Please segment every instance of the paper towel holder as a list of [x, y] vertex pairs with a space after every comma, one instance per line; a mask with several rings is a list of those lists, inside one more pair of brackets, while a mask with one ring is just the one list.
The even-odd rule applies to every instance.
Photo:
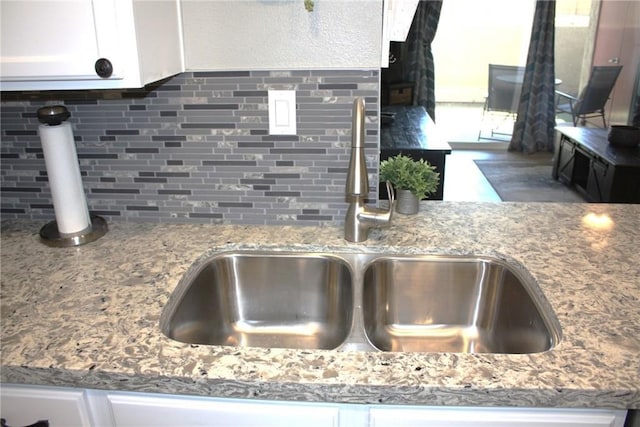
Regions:
[[[41, 242], [47, 246], [56, 247], [68, 247], [77, 246], [92, 242], [103, 236], [108, 230], [107, 222], [102, 217], [95, 215], [89, 215], [90, 224], [85, 229], [71, 233], [63, 233], [59, 231], [57, 221], [53, 220], [41, 228], [39, 233]], [[37, 117], [40, 122], [49, 126], [56, 126], [60, 124], [70, 117], [70, 114], [65, 106], [59, 105], [52, 105], [39, 108], [37, 111]]]
[[51, 221], [41, 228], [39, 233], [41, 242], [50, 247], [65, 247], [78, 246], [92, 242], [103, 236], [108, 230], [107, 222], [102, 217], [95, 215], [90, 215], [91, 225], [82, 231], [70, 234], [64, 234], [59, 232], [56, 220]]

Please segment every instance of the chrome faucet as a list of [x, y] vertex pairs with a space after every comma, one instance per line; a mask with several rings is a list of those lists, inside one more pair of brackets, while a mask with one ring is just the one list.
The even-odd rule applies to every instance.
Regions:
[[358, 97], [354, 100], [352, 120], [352, 131], [351, 154], [346, 183], [346, 200], [349, 204], [345, 220], [345, 239], [352, 242], [362, 242], [368, 239], [368, 229], [376, 227], [386, 227], [390, 225], [395, 202], [395, 194], [390, 182], [386, 183], [389, 199], [389, 210], [364, 205], [369, 192], [368, 174], [364, 152], [364, 145], [365, 133], [364, 129], [365, 117], [365, 103], [363, 98]]

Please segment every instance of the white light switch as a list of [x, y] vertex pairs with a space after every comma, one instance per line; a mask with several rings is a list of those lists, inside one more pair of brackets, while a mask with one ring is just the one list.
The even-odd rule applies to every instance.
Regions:
[[296, 102], [294, 90], [268, 90], [269, 121], [269, 133], [272, 135], [296, 135]]
[[275, 99], [275, 126], [279, 128], [289, 126], [289, 104], [287, 101]]

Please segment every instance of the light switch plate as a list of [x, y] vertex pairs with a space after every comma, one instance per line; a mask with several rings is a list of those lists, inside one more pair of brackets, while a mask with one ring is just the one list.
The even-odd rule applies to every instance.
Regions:
[[269, 134], [274, 135], [295, 135], [297, 130], [296, 127], [296, 97], [295, 90], [268, 90], [268, 97], [269, 119]]

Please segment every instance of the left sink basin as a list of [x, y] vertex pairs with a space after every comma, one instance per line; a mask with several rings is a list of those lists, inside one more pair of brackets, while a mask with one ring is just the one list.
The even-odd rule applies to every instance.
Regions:
[[349, 336], [353, 315], [353, 286], [352, 273], [348, 263], [339, 258], [325, 254], [230, 252], [217, 254], [194, 264], [179, 282], [162, 314], [160, 324], [163, 334], [175, 340], [191, 344], [310, 349], [335, 349]]

